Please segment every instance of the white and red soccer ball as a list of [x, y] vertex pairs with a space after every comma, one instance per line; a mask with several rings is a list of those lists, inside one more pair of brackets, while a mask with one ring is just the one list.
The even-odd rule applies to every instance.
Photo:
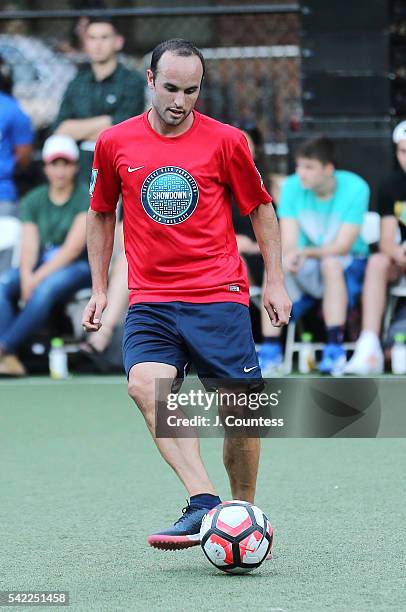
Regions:
[[200, 540], [203, 551], [210, 562], [218, 569], [231, 573], [247, 573], [260, 566], [272, 549], [273, 532], [272, 527], [268, 518], [259, 508], [247, 502], [235, 500], [222, 503], [208, 512], [203, 519], [200, 532]]

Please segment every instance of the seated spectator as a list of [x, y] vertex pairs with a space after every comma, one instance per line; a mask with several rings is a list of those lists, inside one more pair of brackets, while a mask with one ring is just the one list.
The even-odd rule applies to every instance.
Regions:
[[[357, 343], [354, 354], [346, 366], [344, 373], [363, 375], [383, 373], [384, 357], [379, 338], [386, 302], [386, 294], [388, 283], [398, 281], [406, 270], [406, 121], [402, 121], [395, 129], [393, 133], [393, 141], [396, 146], [396, 155], [400, 166], [382, 182], [378, 194], [378, 212], [381, 217], [381, 227], [380, 252], [373, 254], [368, 261], [362, 297], [362, 331]], [[401, 244], [396, 241], [399, 232]]]
[[[327, 338], [319, 368], [322, 373], [338, 373], [345, 366], [346, 358], [342, 344], [348, 306], [353, 306], [361, 290], [367, 260], [368, 248], [360, 236], [360, 229], [369, 201], [369, 187], [362, 178], [348, 171], [336, 170], [334, 144], [329, 138], [321, 137], [307, 142], [299, 148], [296, 158], [297, 167], [296, 174], [287, 178], [283, 184], [280, 202], [277, 210], [280, 221], [283, 259], [286, 287], [293, 303], [292, 316], [296, 320], [318, 299], [322, 299], [323, 313]], [[282, 363], [282, 349], [279, 329], [269, 326], [260, 351], [260, 364], [266, 376]]]
[[144, 111], [145, 103], [145, 79], [135, 71], [131, 71], [118, 62], [117, 55], [124, 45], [124, 39], [117, 31], [108, 17], [88, 19], [85, 34], [85, 47], [91, 63], [91, 67], [82, 69], [69, 85], [63, 98], [58, 116], [55, 122], [56, 133], [70, 136], [80, 144], [80, 176], [87, 184], [90, 178], [95, 143], [100, 133], [112, 125], [123, 121]]
[[[49, 182], [33, 190], [24, 197], [21, 203], [22, 241], [20, 268], [8, 271], [0, 279], [0, 375], [21, 376], [25, 374], [24, 367], [15, 354], [20, 346], [45, 324], [54, 305], [68, 300], [80, 289], [91, 285], [90, 271], [85, 249], [86, 241], [86, 214], [89, 204], [87, 187], [75, 181], [78, 165], [79, 152], [76, 143], [68, 136], [52, 136], [45, 142], [42, 154], [45, 174]], [[18, 313], [17, 306], [20, 299], [25, 303]]]
[[30, 118], [24, 113], [12, 95], [13, 86], [11, 69], [5, 61], [0, 57], [0, 216], [18, 216], [17, 199], [17, 191], [14, 179], [16, 167], [22, 168], [28, 165], [32, 158], [32, 152], [33, 132]]

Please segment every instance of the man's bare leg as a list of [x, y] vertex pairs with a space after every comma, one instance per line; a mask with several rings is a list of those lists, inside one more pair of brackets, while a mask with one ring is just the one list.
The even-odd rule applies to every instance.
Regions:
[[[225, 434], [223, 450], [223, 459], [226, 470], [228, 474], [230, 484], [232, 499], [254, 503], [260, 454], [260, 440], [258, 431], [255, 427], [242, 428], [236, 431], [225, 427]], [[223, 404], [220, 408], [220, 415], [224, 424], [227, 415], [234, 415], [237, 417], [247, 417], [247, 410], [237, 405], [232, 406]], [[272, 552], [270, 548], [265, 560], [272, 560]], [[234, 389], [234, 393], [243, 393], [247, 389]], [[221, 390], [226, 393], [231, 393], [228, 389]]]
[[375, 253], [368, 260], [362, 296], [362, 331], [357, 341], [356, 348], [352, 357], [345, 368], [345, 373], [360, 375], [380, 374], [384, 369], [384, 356], [380, 341], [380, 332], [386, 304], [387, 283], [396, 280], [400, 271], [387, 255], [383, 253]]
[[379, 338], [386, 302], [386, 292], [391, 265], [391, 261], [389, 257], [383, 253], [375, 253], [369, 259], [366, 271], [362, 299], [362, 330], [374, 332]]
[[[172, 382], [176, 375], [176, 368], [172, 365], [150, 362], [134, 365], [129, 372], [128, 392], [141, 411], [152, 436], [159, 451], [167, 463], [171, 466], [185, 486], [190, 496], [202, 493], [216, 494], [200, 456], [199, 442], [198, 438], [159, 438], [155, 437], [156, 379], [167, 379]], [[170, 391], [170, 385], [168, 381], [168, 394]]]
[[324, 286], [323, 315], [326, 326], [328, 327], [344, 325], [346, 320], [346, 315], [348, 300], [343, 268], [340, 260], [336, 257], [326, 257], [321, 262], [321, 269], [323, 277]]
[[240, 404], [233, 399], [248, 393], [245, 386], [231, 388], [223, 388], [218, 391], [222, 400], [219, 412], [223, 425], [225, 434], [223, 449], [223, 460], [229, 479], [232, 498], [253, 503], [254, 501], [260, 453], [260, 442], [257, 429], [252, 427], [240, 427], [226, 426], [226, 416], [233, 416], [239, 418], [249, 418], [250, 409]]
[[223, 459], [225, 467], [227, 471], [230, 483], [232, 498], [253, 503], [254, 501], [260, 453], [260, 442], [259, 438], [239, 438], [225, 437], [223, 451]]

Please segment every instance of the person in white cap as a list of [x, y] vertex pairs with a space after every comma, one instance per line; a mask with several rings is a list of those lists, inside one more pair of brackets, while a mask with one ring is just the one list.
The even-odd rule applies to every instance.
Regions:
[[372, 255], [368, 261], [362, 299], [362, 331], [357, 343], [355, 352], [345, 368], [344, 373], [360, 375], [378, 374], [384, 371], [384, 356], [379, 338], [386, 302], [387, 285], [392, 282], [398, 281], [406, 270], [406, 121], [401, 121], [394, 130], [393, 137], [399, 167], [386, 178], [381, 185], [378, 194], [378, 212], [381, 217], [380, 251]]
[[[42, 153], [45, 174], [49, 182], [30, 191], [21, 201], [22, 238], [20, 267], [6, 272], [0, 279], [0, 376], [23, 376], [26, 370], [16, 354], [20, 346], [40, 329], [47, 320], [53, 306], [58, 303], [67, 301], [79, 289], [90, 286], [90, 272], [86, 250], [86, 215], [89, 204], [87, 187], [76, 181], [79, 153], [76, 142], [69, 136], [55, 135], [46, 140]], [[19, 312], [15, 308], [20, 299], [26, 304]]]

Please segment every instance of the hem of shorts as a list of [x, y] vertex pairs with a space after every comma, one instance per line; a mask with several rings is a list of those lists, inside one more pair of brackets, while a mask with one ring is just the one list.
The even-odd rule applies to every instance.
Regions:
[[130, 293], [129, 300], [129, 306], [142, 303], [158, 303], [179, 302], [199, 304], [222, 303], [237, 303], [249, 307], [249, 294], [237, 296], [232, 295], [228, 296], [223, 295], [209, 296], [172, 296], [160, 294], [160, 295], [155, 294], [141, 293], [135, 295]]
[[134, 361], [128, 369], [128, 373], [126, 370], [126, 377], [128, 381], [130, 370], [136, 365], [140, 364], [141, 363], [161, 363], [166, 365], [170, 365], [176, 368], [177, 370], [177, 376], [174, 378], [179, 378], [180, 376], [180, 368], [174, 363], [170, 363], [160, 360], [151, 358], [149, 359], [143, 359]]

